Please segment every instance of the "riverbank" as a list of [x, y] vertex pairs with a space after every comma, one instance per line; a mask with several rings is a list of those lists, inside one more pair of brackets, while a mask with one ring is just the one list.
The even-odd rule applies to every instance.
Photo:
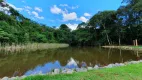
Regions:
[[14, 77], [11, 78], [5, 77], [0, 80], [141, 80], [142, 78], [142, 69], [141, 71], [142, 67], [142, 60], [138, 60], [140, 61], [133, 61], [122, 63], [109, 64], [109, 65], [101, 67], [97, 66], [97, 65], [94, 67], [81, 68], [77, 70], [78, 69], [74, 70], [72, 69], [68, 69], [60, 71], [58, 70], [60, 69], [56, 69], [52, 72], [47, 74], [41, 74], [41, 73], [37, 75], [28, 76]]
[[[133, 65], [133, 62], [129, 62], [127, 66], [123, 66], [110, 68], [106, 68], [93, 70], [90, 70], [86, 72], [80, 72], [71, 74], [67, 74], [51, 75], [44, 75], [30, 76], [23, 79], [24, 80], [142, 80], [142, 69], [141, 71], [142, 67], [142, 63], [134, 63]], [[124, 64], [126, 64], [125, 62]]]
[[101, 46], [104, 48], [112, 48], [125, 50], [129, 50], [142, 51], [142, 46]]
[[11, 52], [25, 50], [31, 51], [42, 50], [47, 49], [60, 48], [68, 47], [70, 45], [66, 44], [61, 43], [63, 44], [59, 43], [27, 43], [29, 44], [21, 45], [12, 45], [8, 46], [10, 45], [2, 46], [0, 47], [0, 51], [7, 51]]

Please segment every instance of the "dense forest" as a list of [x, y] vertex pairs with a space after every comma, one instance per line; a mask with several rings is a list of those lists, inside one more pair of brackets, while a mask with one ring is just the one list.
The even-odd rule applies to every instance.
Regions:
[[19, 14], [19, 12], [15, 10], [7, 4], [1, 0], [1, 4], [0, 5], [6, 10], [0, 11], [0, 42], [3, 44], [7, 43], [11, 44], [14, 43], [18, 44], [31, 43], [35, 42], [42, 43], [48, 42], [51, 43], [68, 43], [69, 39], [69, 35], [71, 32], [69, 28], [66, 29], [67, 26], [65, 25], [60, 25], [62, 26], [58, 29], [56, 29], [51, 27], [45, 26], [47, 25], [40, 24], [36, 22], [24, 17], [23, 15]]
[[27, 18], [26, 18], [7, 4], [1, 0], [0, 1], [0, 7], [6, 8], [7, 7], [9, 9], [1, 10], [0, 11], [0, 40], [1, 44], [11, 44], [15, 43], [16, 44], [35, 43], [35, 42], [40, 43], [47, 43], [45, 42], [52, 43], [67, 43], [71, 45], [86, 46], [105, 45], [122, 45], [120, 44], [130, 45], [132, 44], [134, 39], [138, 39], [139, 44], [142, 44], [142, 0], [123, 0], [122, 2], [123, 6], [122, 4], [116, 11], [100, 11], [96, 14], [86, 23], [83, 22], [78, 25], [77, 29], [72, 31], [66, 24], [60, 24], [62, 25], [58, 28], [53, 28], [33, 21]]

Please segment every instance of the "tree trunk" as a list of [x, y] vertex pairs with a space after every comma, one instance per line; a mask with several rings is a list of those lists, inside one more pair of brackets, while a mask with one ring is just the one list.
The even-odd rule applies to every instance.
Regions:
[[110, 42], [108, 34], [106, 32], [107, 40], [110, 46]]
[[[107, 40], [110, 46], [110, 42], [109, 37], [107, 32], [105, 32], [107, 39]], [[106, 29], [105, 28], [105, 24], [103, 25], [104, 29], [105, 31]]]
[[121, 37], [119, 33], [119, 47], [121, 44]]

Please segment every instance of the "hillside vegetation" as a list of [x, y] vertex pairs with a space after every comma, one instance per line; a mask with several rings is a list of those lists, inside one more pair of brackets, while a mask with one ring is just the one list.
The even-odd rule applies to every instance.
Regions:
[[70, 37], [70, 30], [67, 26], [63, 24], [59, 29], [57, 29], [41, 24], [38, 23], [31, 20], [27, 18], [26, 18], [17, 11], [15, 10], [7, 4], [1, 0], [0, 7], [1, 8], [0, 13], [0, 40], [1, 44], [9, 43], [10, 44], [14, 43], [17, 44], [31, 43], [35, 42], [40, 43], [47, 43], [45, 42], [52, 43], [68, 43], [70, 40], [69, 35]]
[[52, 43], [67, 43], [72, 45], [85, 46], [105, 45], [110, 45], [114, 44], [116, 45], [125, 44], [130, 45], [132, 44], [134, 39], [138, 39], [139, 44], [142, 44], [142, 0], [123, 0], [121, 4], [128, 4], [126, 5], [122, 5], [115, 11], [111, 10], [107, 11], [100, 11], [96, 14], [86, 23], [83, 23], [85, 22], [79, 24], [76, 30], [71, 31], [67, 25], [63, 24], [57, 29], [35, 22], [25, 17], [11, 7], [7, 6], [9, 4], [3, 5], [3, 1], [1, 0], [1, 7], [8, 7], [8, 11], [0, 11], [0, 40], [1, 44], [5, 44], [6, 43], [10, 44], [14, 43], [19, 44], [31, 43], [35, 42], [40, 43], [47, 43], [45, 42]]

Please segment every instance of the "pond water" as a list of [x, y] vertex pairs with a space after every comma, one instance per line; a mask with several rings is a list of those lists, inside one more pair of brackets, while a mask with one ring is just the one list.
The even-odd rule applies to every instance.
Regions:
[[12, 53], [8, 52], [0, 52], [0, 78], [4, 77], [5, 76], [11, 77], [14, 76], [19, 76], [26, 75], [37, 74], [41, 73], [46, 74], [54, 69], [58, 69], [71, 68], [77, 68], [89, 66], [93, 66], [98, 65], [103, 66], [107, 65], [111, 63], [119, 63], [128, 61], [133, 60], [137, 60], [142, 59], [142, 56], [139, 55], [142, 53], [138, 52], [125, 50], [113, 49], [96, 48], [88, 47], [81, 48], [77, 47], [69, 47], [67, 48], [53, 49], [38, 51], [31, 51], [33, 52], [27, 51], [21, 51]]

